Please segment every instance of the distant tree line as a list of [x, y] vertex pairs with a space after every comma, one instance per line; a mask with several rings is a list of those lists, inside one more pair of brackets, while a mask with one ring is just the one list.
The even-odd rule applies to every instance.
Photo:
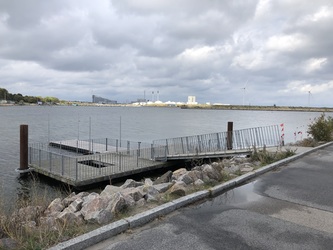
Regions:
[[54, 97], [50, 97], [32, 96], [23, 96], [23, 95], [19, 93], [15, 94], [9, 93], [6, 89], [2, 88], [0, 88], [0, 100], [3, 100], [12, 101], [16, 103], [36, 103], [40, 102], [45, 103], [59, 103], [60, 101], [58, 98]]

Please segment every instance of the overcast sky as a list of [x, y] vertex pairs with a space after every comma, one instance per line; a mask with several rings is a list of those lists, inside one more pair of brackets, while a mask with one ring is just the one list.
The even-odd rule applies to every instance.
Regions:
[[158, 91], [160, 101], [187, 101], [187, 96], [195, 95], [199, 103], [219, 103], [260, 105], [333, 106], [333, 0], [306, 1], [302, 0], [121, 0], [0, 0], [0, 87], [5, 88], [10, 92], [36, 96], [53, 96], [67, 100], [91, 101], [92, 94], [121, 102], [131, 101], [145, 97], [151, 101]]

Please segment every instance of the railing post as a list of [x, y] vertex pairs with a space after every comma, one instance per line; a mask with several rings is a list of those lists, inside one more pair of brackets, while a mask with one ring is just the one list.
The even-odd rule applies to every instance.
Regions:
[[197, 152], [201, 153], [202, 151], [201, 142], [199, 134], [197, 137], [198, 143], [198, 148], [199, 146], [198, 150], [200, 150]]
[[116, 153], [118, 153], [118, 139], [116, 139]]
[[53, 153], [49, 152], [49, 169], [51, 173], [52, 167], [52, 154]]
[[217, 138], [217, 146], [218, 150], [221, 150], [221, 143], [220, 142], [219, 133], [216, 134]]
[[39, 155], [38, 160], [38, 164], [41, 169], [41, 149], [39, 149], [39, 152], [38, 157]]
[[139, 164], [140, 150], [140, 146], [141, 142], [138, 142], [137, 156], [137, 168], [139, 168]]
[[106, 151], [108, 151], [108, 138], [106, 138]]
[[76, 157], [76, 161], [75, 172], [75, 179], [77, 182], [78, 178], [78, 160]]
[[99, 172], [101, 175], [102, 169], [101, 158], [101, 154], [99, 154]]
[[181, 137], [182, 151], [183, 155], [185, 152], [184, 147], [183, 143], [184, 145], [183, 138], [184, 137]]
[[130, 152], [130, 141], [127, 141], [127, 153], [129, 156]]
[[227, 150], [232, 150], [233, 146], [233, 137], [232, 139], [233, 131], [233, 122], [228, 122], [227, 131]]
[[154, 153], [155, 155], [154, 150], [154, 144], [151, 144], [151, 159], [154, 160]]
[[119, 161], [119, 173], [121, 171], [122, 163], [121, 158], [122, 160], [122, 153], [120, 153], [122, 152], [118, 153]]
[[64, 157], [62, 154], [61, 158], [62, 156], [61, 163], [61, 171], [63, 177], [64, 175]]

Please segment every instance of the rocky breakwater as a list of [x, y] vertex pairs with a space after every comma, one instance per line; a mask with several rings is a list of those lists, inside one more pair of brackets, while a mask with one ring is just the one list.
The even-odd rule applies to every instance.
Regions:
[[246, 172], [253, 171], [257, 164], [252, 163], [246, 158], [240, 157], [213, 163], [197, 166], [190, 170], [183, 168], [173, 171], [169, 171], [154, 181], [148, 178], [141, 182], [129, 179], [121, 186], [108, 185], [99, 193], [94, 192], [90, 193], [86, 192], [72, 193], [67, 197], [63, 199], [58, 198], [54, 200], [45, 208], [38, 206], [30, 206], [22, 208], [12, 214], [11, 219], [14, 223], [18, 223], [24, 228], [32, 229], [55, 230], [61, 229], [65, 224], [70, 225], [81, 225], [85, 223], [90, 223], [103, 225], [122, 217], [123, 214], [136, 209], [143, 210], [148, 209], [168, 201], [174, 198], [180, 197], [195, 191], [217, 184]]

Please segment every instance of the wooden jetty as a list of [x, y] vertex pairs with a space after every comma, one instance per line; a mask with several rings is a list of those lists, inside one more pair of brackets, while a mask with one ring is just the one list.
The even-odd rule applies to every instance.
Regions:
[[29, 146], [29, 167], [34, 169], [34, 171], [41, 174], [76, 187], [80, 187], [106, 181], [111, 181], [115, 179], [167, 167], [174, 163], [174, 161], [186, 161], [194, 159], [215, 158], [220, 158], [231, 157], [237, 155], [246, 155], [250, 154], [254, 146], [258, 148], [262, 147], [277, 146], [280, 144], [280, 138], [278, 125], [274, 126], [264, 127], [239, 131], [233, 131], [231, 134], [226, 132], [167, 139], [157, 140], [151, 144], [147, 143], [123, 141], [112, 139], [90, 140], [82, 140], [54, 141], [47, 144], [34, 144]]

